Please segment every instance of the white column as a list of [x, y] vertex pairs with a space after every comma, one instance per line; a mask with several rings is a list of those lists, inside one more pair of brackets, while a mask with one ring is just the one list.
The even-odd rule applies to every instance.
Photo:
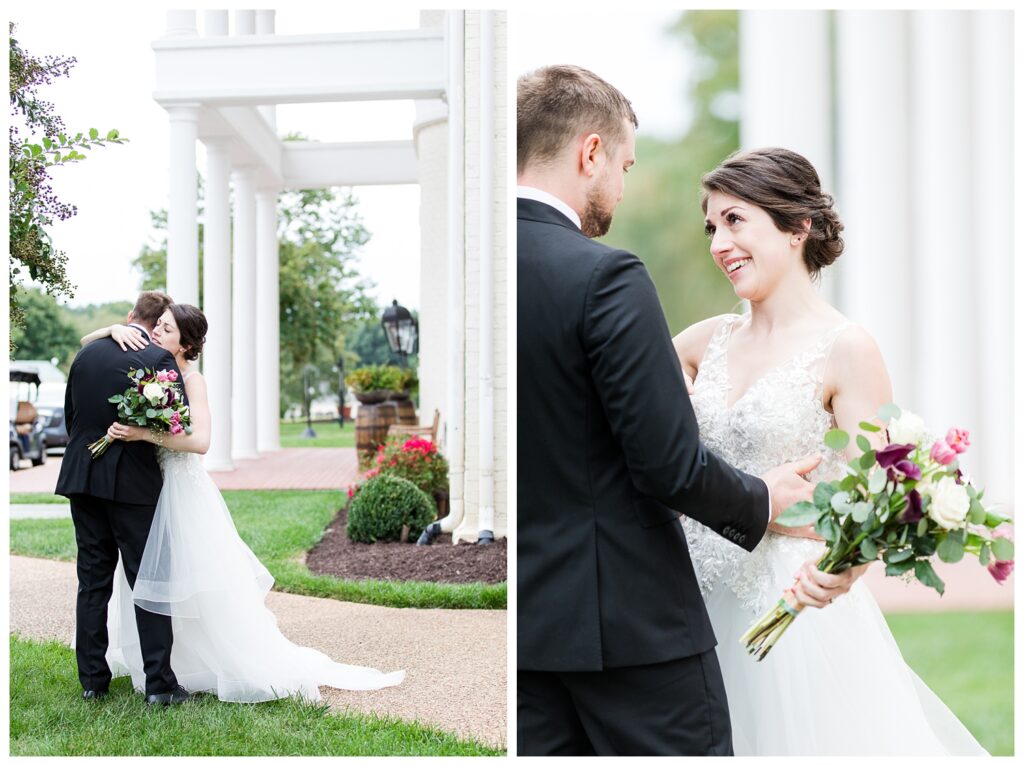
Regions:
[[[257, 10], [255, 13], [255, 33], [261, 35], [270, 35], [275, 33], [275, 17], [276, 11], [272, 10]], [[258, 110], [270, 126], [276, 131], [276, 108], [273, 104], [264, 106], [259, 106]]]
[[167, 107], [170, 124], [170, 165], [168, 219], [167, 292], [178, 303], [198, 304], [198, 245], [196, 144], [198, 137], [199, 104], [184, 104]]
[[279, 347], [279, 256], [277, 234], [277, 191], [273, 189], [260, 189], [256, 194], [256, 272], [257, 308], [255, 328], [256, 348], [257, 446], [260, 453], [280, 450], [279, 425], [280, 418]]
[[232, 389], [232, 456], [235, 460], [257, 458], [257, 419], [259, 414], [256, 406], [257, 370], [256, 357], [256, 217], [255, 172], [253, 166], [240, 166], [235, 169], [234, 180], [233, 300]]
[[449, 515], [440, 521], [442, 532], [452, 532], [462, 521], [465, 510], [465, 446], [464, 435], [466, 358], [465, 353], [465, 224], [464, 205], [465, 183], [464, 150], [465, 143], [464, 88], [464, 11], [449, 10], [446, 19], [448, 70], [447, 92], [448, 106], [448, 166], [447, 170], [448, 196], [447, 246], [448, 250], [448, 390], [445, 417], [445, 451], [449, 464]]
[[235, 35], [251, 35], [256, 33], [256, 13], [252, 10], [234, 10], [234, 31]]
[[974, 276], [979, 258], [977, 231], [988, 225], [1001, 225], [987, 215], [980, 221], [972, 216], [970, 59], [968, 53], [970, 13], [947, 11], [916, 11], [911, 14], [911, 129], [914, 139], [911, 143], [912, 246], [915, 310], [921, 320], [909, 344], [918, 376], [916, 409], [935, 430], [955, 425], [968, 428], [977, 421], [975, 396], [978, 373], [977, 334]]
[[[968, 217], [972, 222], [971, 267], [976, 276], [977, 337], [980, 368], [972, 376], [978, 379], [979, 417], [971, 434], [974, 446], [964, 462], [969, 472], [981, 479], [987, 487], [985, 501], [1001, 504], [1004, 510], [1013, 505], [1014, 456], [1011, 388], [1014, 348], [1013, 323], [1014, 228], [1006, 223], [1014, 220], [1013, 156], [1014, 150], [1013, 35], [1014, 17], [1011, 11], [976, 11], [971, 14], [972, 73], [971, 86], [972, 101], [966, 110], [971, 114], [974, 152], [973, 211]], [[973, 371], [964, 366], [961, 373], [971, 375]]]
[[167, 25], [165, 37], [197, 37], [196, 20], [196, 12], [193, 10], [171, 10], [166, 12]]
[[911, 268], [910, 169], [910, 132], [907, 107], [909, 97], [907, 41], [909, 14], [905, 11], [838, 11], [836, 34], [837, 52], [838, 186], [836, 193], [843, 222], [846, 248], [838, 263], [841, 273], [839, 300], [846, 317], [864, 326], [878, 342], [892, 379], [895, 400], [910, 407], [915, 389], [914, 360], [907, 350], [907, 337], [913, 335], [916, 319], [913, 300], [915, 276]]
[[[740, 149], [753, 149], [774, 146], [790, 149], [806, 157], [817, 169], [824, 191], [830, 192], [834, 185], [832, 120], [831, 115], [832, 71], [829, 40], [829, 11], [751, 11], [740, 12], [740, 80], [742, 103]], [[822, 275], [821, 292], [830, 302], [835, 300], [835, 278], [827, 268]]]
[[204, 37], [228, 36], [229, 32], [228, 10], [208, 10], [204, 12]]
[[232, 343], [231, 224], [229, 194], [230, 161], [229, 154], [230, 142], [226, 139], [212, 139], [205, 142], [207, 164], [205, 198], [203, 293], [203, 309], [208, 321], [207, 341], [203, 352], [203, 372], [207, 385], [212, 423], [211, 445], [204, 462], [207, 470], [216, 471], [234, 470], [231, 456], [232, 434], [232, 397], [231, 393]]

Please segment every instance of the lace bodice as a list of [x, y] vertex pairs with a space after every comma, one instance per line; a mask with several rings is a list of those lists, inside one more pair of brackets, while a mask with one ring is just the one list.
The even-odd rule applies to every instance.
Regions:
[[[809, 348], [767, 371], [732, 405], [728, 406], [731, 389], [727, 360], [727, 346], [735, 325], [748, 320], [740, 315], [728, 315], [715, 330], [699, 368], [692, 400], [702, 440], [707, 447], [738, 469], [758, 476], [774, 466], [814, 453], [822, 453], [822, 463], [807, 477], [813, 482], [842, 475], [843, 455], [823, 447], [823, 435], [833, 424], [832, 416], [821, 405], [825, 363], [834, 341], [848, 324], [840, 325], [825, 332]], [[797, 566], [823, 549], [822, 542], [768, 532], [753, 552], [748, 552], [690, 518], [682, 520], [701, 591], [706, 599], [715, 587], [731, 587], [745, 608], [760, 614], [779, 598], [778, 569], [780, 559]]]
[[177, 451], [162, 447], [156, 447], [156, 456], [162, 475], [166, 477], [171, 470], [194, 478], [197, 482], [205, 474], [200, 455], [192, 452]]

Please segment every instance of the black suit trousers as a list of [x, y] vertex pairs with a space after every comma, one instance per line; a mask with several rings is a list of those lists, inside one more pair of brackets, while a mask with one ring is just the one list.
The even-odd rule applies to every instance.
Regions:
[[[70, 502], [78, 549], [77, 567], [78, 585], [76, 612], [76, 652], [80, 681], [84, 689], [105, 690], [109, 685], [112, 674], [104, 656], [108, 647], [107, 616], [119, 550], [129, 584], [133, 589], [156, 507], [115, 502], [86, 495], [72, 495]], [[136, 606], [135, 611], [146, 678], [146, 694], [166, 693], [178, 684], [170, 664], [173, 639], [171, 617], [147, 611]]]
[[693, 656], [650, 665], [585, 672], [555, 672], [521, 671], [517, 672], [517, 756], [594, 755], [733, 755], [730, 720], [725, 690], [715, 650], [710, 650]]

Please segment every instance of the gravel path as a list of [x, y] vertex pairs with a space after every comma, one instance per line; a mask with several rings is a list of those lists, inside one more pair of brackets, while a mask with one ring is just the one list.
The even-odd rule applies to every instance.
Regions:
[[[321, 688], [324, 697], [333, 707], [394, 716], [432, 726], [497, 747], [506, 747], [506, 612], [494, 610], [433, 610], [397, 609], [271, 592], [267, 601], [285, 635], [294, 642], [321, 650], [340, 662], [373, 666], [388, 671], [404, 668], [408, 672], [402, 685], [378, 691], [358, 692]], [[10, 556], [10, 630], [24, 637], [42, 640], [56, 639], [69, 644], [73, 633], [76, 580], [74, 564], [16, 556]]]

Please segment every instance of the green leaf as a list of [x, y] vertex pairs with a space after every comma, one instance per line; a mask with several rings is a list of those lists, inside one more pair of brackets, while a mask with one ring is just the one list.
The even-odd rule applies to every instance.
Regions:
[[859, 424], [859, 429], [870, 432], [879, 432], [882, 428], [878, 426], [866, 421], [861, 421]]
[[838, 491], [827, 482], [819, 482], [816, 486], [813, 495], [813, 500], [814, 504], [822, 508], [826, 508], [830, 507], [832, 496]]
[[872, 561], [878, 559], [878, 548], [875, 542], [872, 539], [868, 538], [862, 541], [860, 545], [860, 552], [866, 561]]
[[990, 510], [986, 511], [985, 526], [992, 528], [997, 527], [1003, 523], [1009, 521], [1009, 517], [1000, 514]]
[[32, 157], [37, 157], [43, 153], [42, 147], [36, 144], [30, 144], [29, 147]]
[[944, 593], [944, 583], [935, 572], [928, 560], [918, 560], [915, 564], [915, 574], [918, 580], [927, 586], [932, 587], [939, 592], [940, 595]]
[[961, 560], [964, 555], [964, 548], [962, 543], [952, 535], [946, 535], [940, 541], [937, 547], [937, 554], [942, 561], [948, 563], [955, 563]]
[[129, 406], [126, 406], [123, 411], [124, 415], [127, 416], [132, 416], [134, 413], [133, 409]]
[[881, 406], [876, 416], [881, 420], [881, 421], [887, 423], [891, 420], [900, 417], [901, 411], [897, 405], [893, 403], [889, 403]]
[[848, 492], [858, 486], [859, 482], [858, 476], [854, 475], [849, 475], [839, 482], [839, 489]]
[[44, 137], [43, 140], [43, 144], [44, 148], [48, 150], [52, 147], [53, 143], [51, 139], [48, 137]]
[[991, 549], [990, 545], [986, 543], [980, 548], [979, 555], [979, 561], [982, 566], [987, 566], [991, 559]]
[[866, 437], [860, 434], [858, 434], [856, 438], [856, 442], [858, 446], [862, 452], [869, 452], [872, 448], [870, 443]]
[[805, 526], [815, 522], [822, 513], [814, 504], [805, 501], [801, 501], [791, 506], [781, 513], [775, 520], [778, 524], [789, 527], [796, 527]]
[[888, 478], [886, 472], [880, 469], [870, 474], [868, 486], [870, 494], [877, 494], [883, 491], [886, 485]]
[[107, 134], [107, 140], [114, 141], [119, 137], [119, 132], [115, 129], [111, 129]]
[[836, 428], [828, 431], [824, 437], [824, 442], [826, 446], [833, 450], [840, 451], [845, 449], [849, 442], [849, 434], [841, 429]]
[[157, 417], [157, 410], [148, 407], [145, 413], [146, 417], [151, 419]]
[[108, 398], [108, 402], [113, 403], [120, 403], [124, 399], [123, 395], [116, 395]]
[[902, 545], [906, 543], [910, 527], [909, 525], [903, 525], [902, 530], [899, 537], [899, 544]]
[[61, 158], [61, 153], [58, 151], [54, 151], [53, 154], [53, 158], [52, 162], [55, 164], [60, 162]]
[[982, 525], [985, 523], [986, 517], [986, 510], [976, 499], [972, 499], [970, 503], [970, 509], [968, 519], [971, 524]]
[[831, 514], [826, 513], [819, 518], [815, 525], [815, 532], [829, 543], [835, 543], [839, 537], [840, 531]]
[[992, 552], [995, 558], [1000, 561], [1012, 561], [1014, 557], [1014, 545], [1012, 541], [1006, 538], [998, 537], [993, 540], [992, 545]]
[[914, 554], [913, 549], [909, 548], [893, 551], [887, 551], [885, 559], [887, 563], [895, 564], [912, 558]]
[[845, 492], [840, 491], [833, 494], [830, 500], [830, 505], [832, 509], [842, 514], [846, 514], [850, 512], [849, 495]]
[[919, 520], [916, 531], [918, 537], [921, 537], [925, 535], [928, 529], [928, 519], [929, 518], [925, 517]]
[[856, 459], [861, 469], [866, 470], [870, 469], [875, 463], [876, 454], [874, 450], [863, 453], [859, 458]]
[[91, 140], [95, 140], [97, 139], [99, 134], [98, 130], [94, 128], [90, 128], [89, 131], [89, 136]]
[[898, 576], [906, 572], [915, 567], [915, 562], [913, 558], [909, 558], [897, 563], [887, 564], [885, 572], [885, 576]]
[[851, 514], [854, 521], [859, 524], [865, 523], [873, 507], [871, 503], [862, 501], [853, 504]]

